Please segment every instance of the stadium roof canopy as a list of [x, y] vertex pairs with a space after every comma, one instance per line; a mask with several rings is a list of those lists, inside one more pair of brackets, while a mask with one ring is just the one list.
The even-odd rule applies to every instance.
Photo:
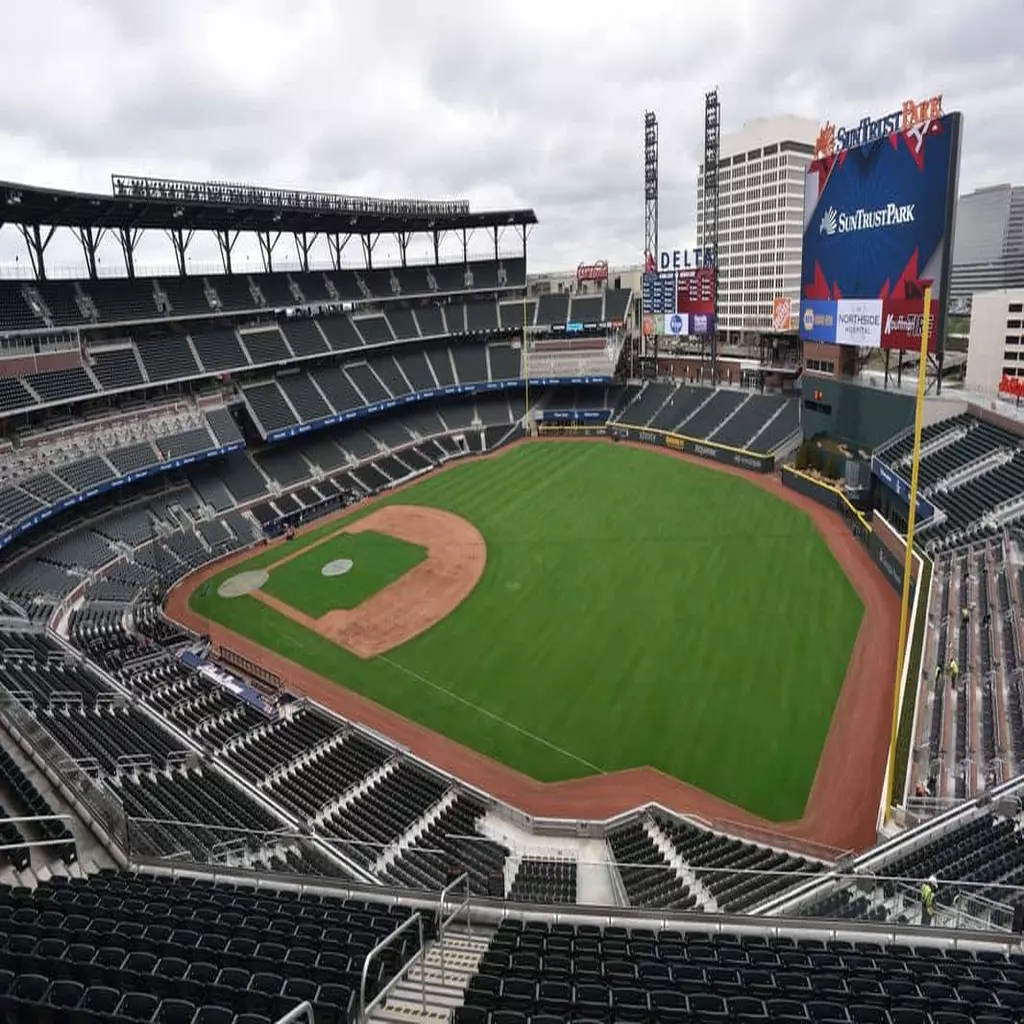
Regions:
[[471, 212], [468, 202], [362, 198], [240, 184], [178, 181], [170, 179], [112, 175], [112, 195], [67, 191], [0, 181], [0, 222], [32, 228], [43, 225], [92, 230], [240, 231], [358, 235], [431, 233], [511, 226], [524, 227], [538, 223], [533, 209]]

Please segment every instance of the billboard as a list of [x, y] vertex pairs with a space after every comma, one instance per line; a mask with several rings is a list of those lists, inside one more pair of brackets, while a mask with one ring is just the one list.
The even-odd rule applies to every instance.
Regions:
[[714, 267], [692, 267], [688, 269], [661, 271], [648, 270], [643, 275], [643, 313], [658, 317], [656, 333], [676, 336], [713, 334], [715, 329], [715, 310], [717, 275]]
[[599, 282], [607, 282], [609, 275], [609, 266], [607, 260], [599, 260], [594, 263], [588, 264], [582, 262], [578, 265], [576, 273], [577, 283], [582, 283], [588, 281]]
[[772, 330], [778, 332], [789, 332], [792, 328], [792, 309], [793, 303], [791, 298], [787, 297], [777, 297], [773, 299], [772, 318]]
[[[838, 149], [831, 125], [825, 128], [806, 177], [801, 282], [800, 337], [805, 340], [837, 344], [894, 348], [917, 348], [911, 334], [915, 316], [922, 317], [924, 288], [931, 284], [935, 312], [944, 319], [948, 286], [962, 121], [960, 113], [942, 114], [938, 98], [917, 108], [924, 120], [898, 118], [898, 129], [886, 135], [875, 134], [871, 121], [863, 133], [870, 140], [857, 145], [849, 141]], [[942, 336], [942, 324], [937, 317], [935, 338]]]

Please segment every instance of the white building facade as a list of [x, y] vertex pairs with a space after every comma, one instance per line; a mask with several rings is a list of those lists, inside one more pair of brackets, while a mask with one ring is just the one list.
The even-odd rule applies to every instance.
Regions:
[[963, 300], [979, 292], [998, 289], [1024, 288], [1024, 187], [1000, 184], [983, 188], [959, 197], [957, 205], [950, 284], [950, 298], [956, 300]]
[[[727, 342], [738, 342], [751, 333], [772, 331], [773, 301], [777, 298], [791, 298], [793, 311], [799, 310], [804, 190], [805, 178], [820, 128], [814, 120], [792, 116], [747, 121], [741, 130], [721, 137], [719, 176], [718, 328]], [[703, 247], [704, 164], [698, 168], [696, 221], [698, 247]], [[797, 329], [794, 312], [793, 332]]]
[[1003, 375], [1024, 378], [1024, 287], [981, 292], [973, 294], [965, 383], [968, 388], [995, 394]]

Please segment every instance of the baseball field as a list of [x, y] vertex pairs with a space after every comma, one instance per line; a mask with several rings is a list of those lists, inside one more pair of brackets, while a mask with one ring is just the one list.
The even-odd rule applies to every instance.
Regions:
[[775, 822], [802, 816], [865, 608], [807, 514], [739, 477], [620, 444], [524, 444], [487, 459], [463, 463], [234, 564], [208, 579], [188, 599], [191, 611], [438, 732], [542, 781], [555, 781], [649, 765]]

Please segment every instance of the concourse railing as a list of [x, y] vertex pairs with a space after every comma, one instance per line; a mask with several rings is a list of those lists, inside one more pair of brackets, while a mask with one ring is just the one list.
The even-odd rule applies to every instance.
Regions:
[[[440, 958], [440, 973], [442, 986], [446, 984], [445, 975], [445, 928], [464, 911], [467, 929], [471, 934], [471, 893], [468, 873], [463, 872], [442, 889], [439, 901], [437, 914], [438, 926], [438, 946]], [[463, 901], [455, 906], [450, 915], [445, 918], [445, 911], [449, 895], [461, 884], [465, 884], [465, 895]]]
[[[365, 959], [362, 968], [360, 982], [359, 1021], [365, 1021], [369, 1012], [382, 1002], [396, 985], [400, 983], [414, 966], [423, 962], [425, 952], [423, 921], [420, 913], [414, 913], [369, 951]], [[417, 928], [419, 948], [415, 954], [406, 961], [392, 979], [377, 993], [369, 1004], [366, 1003], [366, 988], [369, 966], [384, 950], [388, 948], [407, 931], [413, 927]], [[420, 985], [422, 1012], [426, 1017], [427, 1005], [425, 972], [420, 968]]]

